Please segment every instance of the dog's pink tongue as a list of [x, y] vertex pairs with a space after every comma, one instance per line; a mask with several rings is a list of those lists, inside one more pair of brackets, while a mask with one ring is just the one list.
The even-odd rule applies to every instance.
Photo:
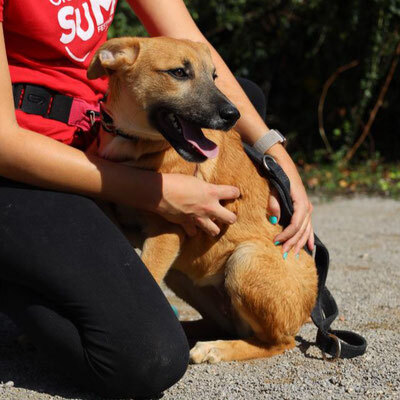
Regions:
[[201, 154], [208, 158], [216, 158], [218, 154], [219, 150], [217, 145], [213, 142], [205, 137], [201, 129], [186, 121], [185, 121], [178, 117], [179, 121], [180, 122], [185, 140], [195, 147]]

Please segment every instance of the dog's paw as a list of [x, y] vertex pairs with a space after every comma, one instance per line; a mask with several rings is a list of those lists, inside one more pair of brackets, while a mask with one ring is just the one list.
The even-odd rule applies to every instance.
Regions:
[[217, 341], [212, 342], [197, 342], [195, 346], [191, 349], [190, 354], [190, 362], [195, 364], [206, 363], [204, 362], [215, 363], [220, 362], [222, 359], [221, 351], [217, 346]]

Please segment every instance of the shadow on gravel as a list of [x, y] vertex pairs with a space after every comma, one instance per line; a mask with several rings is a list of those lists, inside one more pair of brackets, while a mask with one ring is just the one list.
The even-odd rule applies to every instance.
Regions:
[[21, 388], [54, 396], [61, 396], [68, 399], [91, 400], [97, 400], [101, 397], [85, 393], [77, 387], [69, 378], [69, 377], [58, 372], [56, 368], [53, 369], [42, 360], [37, 351], [31, 348], [26, 349], [17, 341], [20, 334], [18, 329], [4, 314], [0, 313], [0, 382], [5, 382], [13, 381], [16, 388]]
[[316, 343], [317, 342], [311, 342], [306, 340], [299, 336], [296, 336], [295, 339], [300, 344], [296, 347], [298, 347], [305, 357], [306, 358], [316, 360], [322, 360], [322, 357], [317, 357], [308, 353], [308, 349], [312, 346], [317, 346]]

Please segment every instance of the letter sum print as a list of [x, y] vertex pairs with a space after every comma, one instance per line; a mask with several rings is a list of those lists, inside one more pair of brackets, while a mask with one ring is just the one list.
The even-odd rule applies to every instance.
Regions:
[[[95, 29], [99, 32], [105, 30], [104, 26], [110, 24], [115, 10], [116, 0], [89, 0], [82, 3], [82, 8], [75, 8], [70, 5], [65, 5], [66, 0], [50, 0], [53, 5], [63, 5], [58, 12], [58, 22], [60, 26], [64, 31], [60, 38], [60, 42], [65, 45], [66, 51], [71, 58], [78, 62], [84, 62], [88, 56], [90, 52], [81, 57], [74, 54], [68, 46], [78, 37], [80, 39], [85, 42], [91, 39], [95, 33]], [[106, 21], [102, 9], [109, 13]]]

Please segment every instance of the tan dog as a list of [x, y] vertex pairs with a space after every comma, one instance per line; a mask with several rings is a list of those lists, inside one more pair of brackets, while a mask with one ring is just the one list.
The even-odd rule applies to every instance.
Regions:
[[[284, 260], [279, 246], [274, 246], [273, 237], [281, 231], [281, 227], [271, 225], [266, 218], [269, 186], [243, 151], [239, 135], [235, 131], [220, 132], [231, 128], [240, 115], [236, 109], [214, 84], [215, 71], [209, 50], [205, 44], [167, 38], [122, 38], [110, 40], [98, 50], [88, 70], [88, 78], [95, 79], [108, 74], [110, 79], [106, 108], [113, 118], [115, 127], [133, 140], [101, 131], [97, 151], [102, 157], [144, 169], [193, 175], [210, 183], [234, 185], [240, 189], [241, 197], [224, 205], [238, 216], [236, 224], [223, 228], [219, 237], [211, 237], [201, 231], [194, 237], [187, 237], [182, 228], [150, 213], [131, 213], [118, 206], [118, 219], [129, 234], [129, 227], [139, 220], [146, 237], [141, 258], [159, 284], [170, 269], [181, 272], [170, 275], [169, 283], [176, 292], [198, 308], [203, 317], [213, 321], [221, 330], [236, 339], [198, 342], [191, 352], [191, 359], [194, 363], [239, 360], [272, 356], [295, 346], [294, 336], [309, 317], [317, 296], [317, 275], [313, 259], [302, 250], [297, 260], [292, 253]], [[207, 295], [210, 286], [216, 288], [211, 296]], [[199, 128], [215, 129], [205, 130], [208, 140]]]

